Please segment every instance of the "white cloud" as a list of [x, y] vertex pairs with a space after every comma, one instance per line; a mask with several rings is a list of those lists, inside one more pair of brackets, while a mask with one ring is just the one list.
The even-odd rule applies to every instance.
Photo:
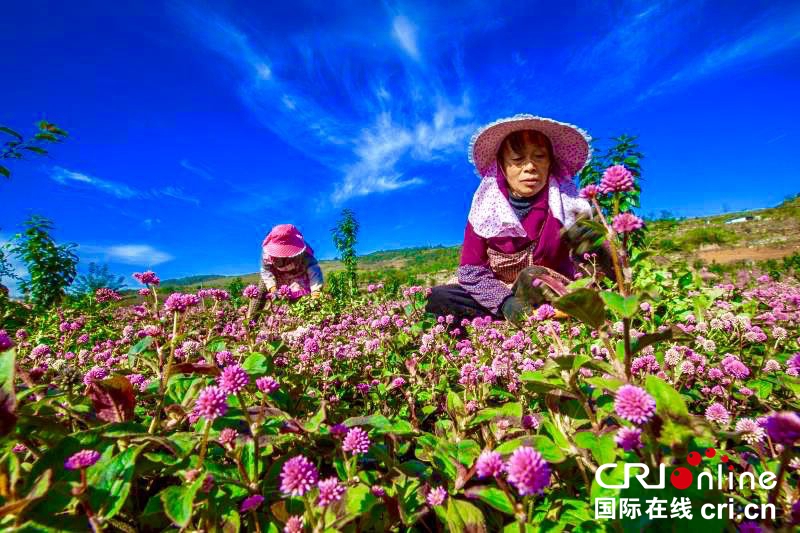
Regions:
[[169, 197], [197, 205], [201, 204], [200, 203], [199, 199], [185, 193], [180, 187], [169, 186], [153, 191], [154, 196]]
[[417, 61], [420, 57], [417, 42], [417, 29], [406, 16], [399, 15], [394, 18], [392, 28], [392, 33], [406, 53]]
[[96, 258], [100, 258], [105, 261], [144, 266], [154, 266], [172, 260], [173, 256], [166, 252], [157, 249], [150, 245], [144, 244], [119, 244], [115, 245], [104, 246], [96, 245], [79, 245], [79, 254]]
[[668, 78], [654, 85], [639, 97], [640, 101], [668, 90], [694, 81], [745, 62], [759, 60], [800, 45], [800, 9], [793, 13], [780, 15], [776, 14], [762, 20], [746, 34], [730, 42], [709, 51], [687, 64]]
[[188, 160], [184, 159], [180, 161], [180, 166], [189, 171], [209, 181], [215, 180], [215, 176], [209, 171], [197, 165], [191, 164]]
[[[374, 52], [376, 41], [387, 47], [397, 42], [408, 56], [420, 60], [417, 29], [409, 19], [400, 15], [391, 17], [391, 38], [377, 26], [374, 35], [365, 35], [353, 45], [349, 40], [347, 54], [339, 54], [338, 43], [351, 38], [352, 31], [340, 34], [335, 29], [325, 38], [313, 39], [294, 34], [279, 38], [280, 44], [266, 54], [255, 45], [270, 42], [270, 37], [246, 34], [234, 25], [214, 14], [191, 6], [180, 11], [181, 20], [201, 42], [239, 69], [242, 77], [237, 88], [238, 95], [264, 125], [289, 145], [342, 176], [327, 193], [336, 204], [354, 197], [395, 190], [424, 183], [416, 172], [406, 172], [407, 164], [439, 160], [465, 147], [468, 136], [474, 128], [468, 99], [462, 97], [461, 104], [453, 105], [445, 87], [454, 82], [443, 80], [439, 71], [422, 72], [418, 61], [399, 63], [405, 74], [401, 79], [390, 73], [399, 66], [396, 56]], [[352, 72], [349, 57], [361, 53], [372, 68], [371, 82], [365, 83]], [[268, 203], [267, 199], [249, 195], [239, 208], [258, 209]], [[270, 64], [270, 75], [266, 81], [254, 68], [260, 63]], [[388, 79], [399, 79], [398, 85], [387, 88], [385, 84]], [[329, 102], [332, 93], [337, 95], [336, 106]], [[267, 55], [275, 60], [267, 63]]]
[[199, 199], [188, 194], [179, 187], [171, 186], [154, 189], [149, 192], [138, 190], [121, 183], [94, 177], [84, 173], [70, 170], [56, 166], [51, 170], [50, 177], [58, 183], [68, 187], [87, 188], [92, 188], [111, 195], [121, 199], [150, 198], [167, 197], [199, 205]]
[[61, 167], [54, 167], [50, 175], [51, 179], [63, 185], [70, 186], [81, 185], [94, 188], [119, 198], [127, 199], [140, 196], [139, 192], [123, 184], [90, 176], [86, 174], [65, 169]]

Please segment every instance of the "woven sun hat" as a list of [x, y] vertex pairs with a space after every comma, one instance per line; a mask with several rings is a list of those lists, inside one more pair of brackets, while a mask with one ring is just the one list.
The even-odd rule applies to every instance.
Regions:
[[279, 257], [284, 258], [298, 255], [306, 250], [307, 246], [301, 233], [293, 224], [282, 224], [274, 227], [266, 237], [262, 244], [267, 254], [272, 257]]
[[524, 130], [537, 130], [549, 138], [562, 177], [571, 177], [580, 172], [591, 159], [591, 138], [587, 132], [573, 125], [547, 118], [524, 114], [519, 114], [512, 117], [500, 119], [480, 128], [473, 136], [470, 143], [468, 157], [479, 177], [484, 177], [496, 160], [498, 151], [504, 139], [513, 132]]

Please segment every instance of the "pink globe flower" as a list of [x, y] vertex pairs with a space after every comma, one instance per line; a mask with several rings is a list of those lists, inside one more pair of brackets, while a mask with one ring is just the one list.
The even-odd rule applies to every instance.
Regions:
[[280, 476], [281, 480], [281, 491], [292, 496], [302, 496], [313, 488], [317, 483], [319, 476], [317, 469], [304, 455], [298, 455], [284, 463]]
[[721, 403], [715, 402], [708, 406], [705, 412], [705, 416], [707, 420], [721, 424], [727, 424], [730, 419], [730, 415], [727, 409]]
[[228, 395], [224, 390], [217, 386], [209, 386], [202, 390], [198, 396], [195, 404], [194, 413], [207, 419], [212, 420], [227, 413], [227, 399]]
[[256, 379], [256, 385], [259, 390], [260, 391], [265, 394], [272, 394], [280, 388], [280, 385], [273, 377], [267, 376]]
[[303, 533], [304, 527], [304, 518], [299, 515], [290, 516], [285, 525], [284, 529], [284, 533]]
[[345, 487], [340, 484], [339, 480], [335, 477], [331, 477], [318, 483], [319, 496], [318, 497], [317, 504], [322, 507], [326, 506], [341, 499], [345, 492]]
[[642, 432], [639, 428], [621, 427], [617, 432], [614, 439], [616, 444], [626, 451], [632, 451], [643, 446], [641, 439]]
[[448, 495], [447, 490], [443, 487], [439, 486], [431, 490], [426, 497], [426, 500], [429, 505], [434, 506], [442, 505], [446, 499]]
[[643, 227], [643, 220], [629, 212], [621, 213], [614, 217], [612, 224], [612, 228], [618, 233], [630, 233]]
[[100, 453], [94, 450], [84, 449], [74, 454], [67, 459], [64, 464], [65, 469], [74, 470], [84, 469], [95, 464], [100, 459], [101, 455]]
[[252, 495], [243, 501], [240, 508], [240, 512], [245, 513], [254, 510], [260, 506], [264, 502], [264, 497], [260, 495]]
[[118, 301], [122, 299], [119, 293], [111, 289], [107, 288], [98, 288], [95, 292], [95, 297], [96, 301], [101, 303], [111, 301]]
[[347, 433], [342, 442], [342, 448], [344, 452], [349, 452], [353, 455], [365, 454], [368, 452], [370, 444], [371, 443], [367, 432], [359, 427], [352, 427]]
[[587, 199], [593, 199], [601, 192], [598, 186], [594, 184], [590, 184], [580, 190], [580, 197]]
[[655, 412], [656, 408], [656, 402], [646, 391], [633, 385], [623, 385], [617, 392], [614, 406], [616, 414], [624, 419], [637, 424], [642, 424], [651, 419]]
[[768, 417], [765, 424], [766, 430], [769, 437], [774, 443], [787, 446], [791, 446], [800, 440], [800, 415], [794, 412], [788, 411], [782, 411], [774, 414]]
[[238, 364], [234, 364], [224, 368], [218, 379], [220, 389], [229, 394], [236, 394], [244, 389], [249, 382], [249, 377], [246, 371]]
[[143, 284], [148, 285], [152, 285], [156, 286], [160, 284], [160, 280], [156, 274], [152, 271], [148, 271], [141, 273], [134, 273], [133, 276], [136, 280]]
[[599, 186], [599, 190], [606, 194], [629, 191], [633, 189], [633, 175], [627, 168], [622, 165], [614, 165], [609, 167], [604, 171], [602, 179]]
[[504, 470], [505, 466], [501, 456], [499, 453], [490, 451], [486, 451], [482, 452], [476, 461], [476, 472], [479, 478], [494, 477], [499, 476]]
[[541, 493], [549, 485], [551, 472], [548, 463], [544, 461], [540, 453], [531, 447], [523, 446], [516, 449], [508, 460], [505, 467], [508, 477], [508, 481], [516, 488], [520, 495], [525, 495]]
[[251, 284], [244, 288], [243, 292], [243, 296], [250, 299], [258, 299], [260, 294], [259, 289], [257, 285]]

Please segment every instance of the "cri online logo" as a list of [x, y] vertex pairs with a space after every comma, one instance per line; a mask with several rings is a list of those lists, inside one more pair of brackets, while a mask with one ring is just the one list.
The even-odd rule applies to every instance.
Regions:
[[[618, 463], [606, 463], [597, 468], [595, 477], [599, 485], [604, 488], [617, 489], [629, 489], [631, 477], [636, 478], [645, 489], [664, 489], [666, 464], [659, 464], [659, 483], [651, 484], [646, 481], [650, 471], [648, 465], [641, 463], [625, 463], [623, 484], [608, 484], [602, 478], [602, 472], [616, 467]], [[688, 468], [680, 466], [674, 469], [669, 477], [670, 483], [679, 490], [684, 490], [690, 487], [694, 481], [694, 475]], [[773, 472], [765, 471], [758, 478], [759, 485], [764, 489], [771, 490], [776, 484], [776, 476]], [[698, 476], [697, 483], [698, 489], [702, 490], [704, 478], [708, 480], [708, 489], [714, 489], [713, 477], [710, 472], [703, 472]], [[742, 489], [749, 478], [751, 488], [755, 488], [755, 475], [750, 472], [744, 472], [739, 475], [738, 484]], [[689, 465], [696, 467], [703, 461], [699, 452], [694, 451], [689, 453], [686, 459]], [[728, 489], [734, 489], [733, 464], [728, 464]], [[717, 488], [722, 489], [724, 479], [722, 464], [718, 464]], [[713, 448], [706, 448], [705, 457], [709, 459], [715, 457], [717, 451]], [[720, 459], [721, 463], [729, 463], [728, 455], [722, 455]], [[641, 470], [637, 473], [631, 475], [631, 470]]]

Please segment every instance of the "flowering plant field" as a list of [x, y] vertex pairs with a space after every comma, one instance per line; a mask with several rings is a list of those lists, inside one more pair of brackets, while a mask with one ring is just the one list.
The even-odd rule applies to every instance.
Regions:
[[[0, 332], [0, 432], [0, 526], [7, 530], [236, 531], [500, 531], [628, 531], [685, 528], [704, 531], [790, 529], [800, 521], [799, 492], [800, 284], [790, 271], [778, 279], [745, 270], [731, 280], [709, 280], [692, 270], [659, 268], [626, 240], [642, 223], [629, 213], [612, 213], [608, 220], [594, 223], [617, 251], [615, 288], [591, 274], [573, 283], [553, 305], [541, 305], [522, 329], [483, 318], [461, 323], [424, 313], [426, 288], [409, 286], [396, 301], [372, 284], [343, 306], [327, 296], [298, 298], [284, 289], [271, 298], [259, 319], [247, 319], [247, 305], [236, 306], [228, 293], [218, 288], [160, 296], [155, 272], [136, 274], [143, 286], [135, 303], [125, 306], [116, 292], [100, 288], [89, 306], [42, 314], [22, 329]], [[699, 454], [706, 457], [701, 468], [773, 476], [771, 487], [723, 484], [707, 490], [672, 482], [653, 494], [632, 482], [628, 488], [604, 488], [624, 481], [624, 463], [696, 468]], [[598, 520], [597, 501], [649, 496], [689, 498], [689, 512], [658, 518], [648, 511]], [[777, 513], [747, 521], [739, 511], [747, 503], [772, 504]], [[730, 501], [731, 514], [700, 515], [700, 506]], [[247, 287], [239, 297], [258, 298], [259, 291]], [[595, 202], [596, 187], [584, 193]]]

